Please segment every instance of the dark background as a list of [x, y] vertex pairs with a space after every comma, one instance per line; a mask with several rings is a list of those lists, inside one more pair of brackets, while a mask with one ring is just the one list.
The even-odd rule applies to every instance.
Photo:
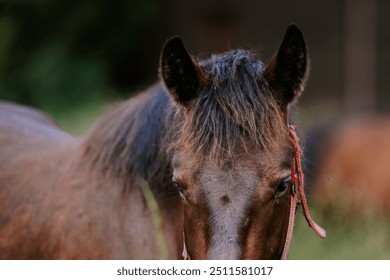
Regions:
[[389, 23], [388, 13], [390, 6], [389, 1], [340, 0], [314, 1], [307, 0], [289, 1], [277, 0], [271, 1], [243, 0], [239, 1], [211, 0], [118, 0], [114, 1], [106, 0], [0, 0], [0, 98], [28, 104], [51, 111], [60, 110], [96, 99], [115, 96], [127, 96], [132, 92], [156, 81], [159, 52], [164, 41], [172, 35], [179, 34], [191, 52], [200, 57], [206, 57], [212, 53], [239, 47], [250, 47], [259, 50], [265, 63], [277, 49], [288, 25], [293, 21], [303, 30], [309, 48], [311, 60], [311, 75], [307, 89], [301, 101], [304, 115], [315, 111], [317, 121], [345, 114], [375, 111], [386, 112], [390, 110], [389, 82], [388, 75], [390, 36], [387, 27]]

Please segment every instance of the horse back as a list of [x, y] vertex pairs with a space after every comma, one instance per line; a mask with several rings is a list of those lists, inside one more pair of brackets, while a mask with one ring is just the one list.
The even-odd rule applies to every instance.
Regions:
[[70, 135], [60, 129], [56, 123], [43, 113], [35, 109], [29, 107], [8, 103], [0, 103], [0, 144], [1, 154], [4, 155], [10, 148], [12, 153], [17, 153], [17, 150], [33, 149], [37, 149], [40, 144], [44, 146], [50, 143], [66, 141], [73, 139]]
[[[84, 142], [88, 137], [76, 139], [61, 131], [55, 123], [42, 113], [31, 108], [9, 104], [0, 104], [0, 259], [145, 259], [151, 259], [159, 256], [158, 247], [155, 242], [156, 230], [142, 192], [135, 182], [124, 191], [123, 183], [101, 172], [90, 163], [91, 157], [86, 154]], [[170, 250], [172, 257], [176, 257], [176, 247]], [[171, 244], [177, 244], [171, 238]]]

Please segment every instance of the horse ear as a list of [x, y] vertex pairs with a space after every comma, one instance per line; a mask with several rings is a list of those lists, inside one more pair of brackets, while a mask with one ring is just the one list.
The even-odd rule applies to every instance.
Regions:
[[168, 40], [165, 44], [163, 48], [160, 60], [160, 75], [167, 89], [176, 102], [185, 106], [190, 101], [194, 99], [198, 96], [199, 90], [204, 80], [204, 77], [198, 65], [194, 62], [184, 46], [181, 38], [177, 36]]
[[287, 30], [281, 45], [278, 51], [271, 60], [267, 66], [265, 71], [264, 76], [280, 105], [284, 108], [302, 93], [308, 76], [308, 72], [309, 65], [306, 44], [302, 33], [295, 24], [291, 24]]

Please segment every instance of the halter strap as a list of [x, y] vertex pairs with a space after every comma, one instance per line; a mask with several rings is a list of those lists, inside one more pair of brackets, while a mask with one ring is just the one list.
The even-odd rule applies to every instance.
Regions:
[[[291, 171], [291, 177], [293, 188], [291, 192], [290, 203], [290, 210], [288, 226], [286, 238], [285, 243], [283, 250], [281, 259], [286, 259], [288, 254], [289, 249], [292, 237], [296, 211], [298, 204], [302, 204], [303, 210], [304, 215], [309, 225], [319, 237], [324, 238], [326, 237], [326, 232], [323, 228], [313, 221], [309, 212], [309, 210], [303, 187], [304, 181], [302, 169], [301, 164], [301, 154], [302, 152], [299, 146], [299, 139], [296, 133], [295, 129], [295, 125], [289, 125], [289, 135], [293, 143], [295, 152], [294, 161]], [[296, 194], [298, 190], [301, 200], [302, 201], [298, 201], [297, 194]]]

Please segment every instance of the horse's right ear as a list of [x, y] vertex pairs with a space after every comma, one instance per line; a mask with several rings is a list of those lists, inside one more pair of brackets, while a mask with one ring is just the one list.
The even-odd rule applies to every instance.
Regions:
[[193, 60], [185, 48], [180, 37], [176, 36], [168, 40], [165, 44], [162, 51], [160, 61], [160, 69], [159, 69], [161, 77], [167, 89], [176, 102], [185, 106], [190, 101], [196, 98], [205, 78], [200, 68]]

